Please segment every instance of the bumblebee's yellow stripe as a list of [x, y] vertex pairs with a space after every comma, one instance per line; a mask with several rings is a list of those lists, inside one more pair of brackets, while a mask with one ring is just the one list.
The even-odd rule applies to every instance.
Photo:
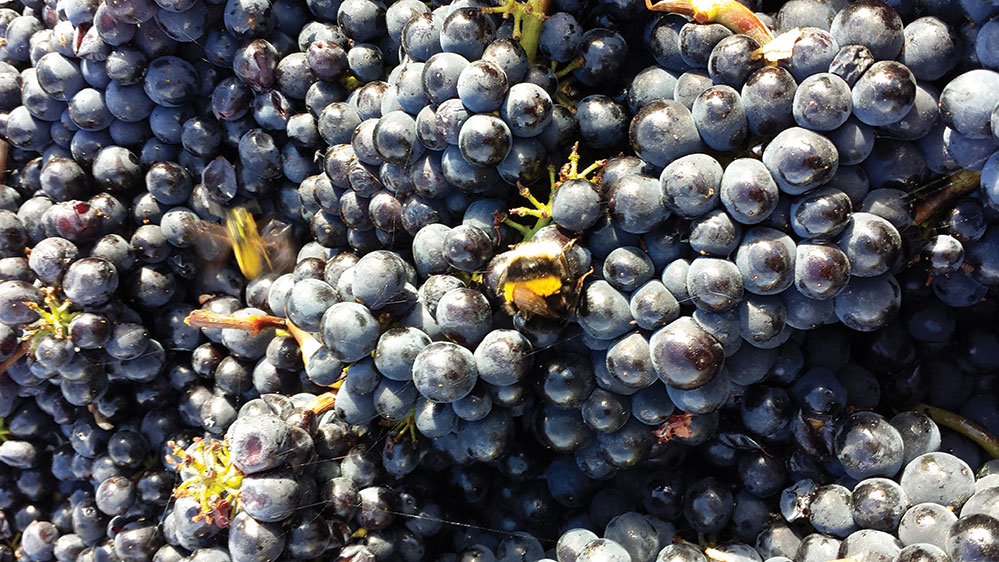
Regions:
[[238, 207], [229, 211], [226, 221], [226, 226], [231, 244], [240, 269], [247, 279], [254, 279], [262, 273], [265, 261], [270, 268], [270, 261], [253, 217], [245, 208]]
[[237, 261], [238, 266], [245, 277], [250, 280], [254, 279], [260, 275], [263, 269], [263, 263], [260, 254], [256, 252], [254, 248], [249, 248], [244, 245], [234, 245], [234, 251]]
[[514, 301], [514, 292], [518, 287], [522, 287], [539, 296], [546, 297], [556, 293], [562, 286], [562, 282], [560, 278], [556, 276], [548, 276], [526, 281], [510, 282], [504, 284], [504, 293], [505, 299], [509, 302]]

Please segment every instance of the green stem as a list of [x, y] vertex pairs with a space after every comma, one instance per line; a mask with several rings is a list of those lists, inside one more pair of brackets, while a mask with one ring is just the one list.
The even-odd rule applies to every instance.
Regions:
[[545, 15], [548, 8], [549, 0], [529, 0], [526, 5], [525, 12], [525, 17], [522, 24], [522, 35], [520, 42], [526, 53], [530, 64], [534, 65], [539, 45], [540, 35], [544, 26]]
[[593, 163], [589, 166], [582, 172], [578, 174], [579, 178], [586, 179], [586, 176], [595, 171], [601, 168], [606, 164], [606, 160], [601, 160]]
[[563, 89], [564, 88], [559, 88], [556, 92], [555, 98], [555, 102], [564, 106], [570, 109], [575, 114], [576, 101], [571, 98]]
[[543, 218], [539, 218], [536, 222], [534, 226], [528, 229], [527, 234], [525, 234], [524, 239], [526, 241], [530, 240], [539, 231], [543, 228], [551, 224], [552, 220], [550, 216]]
[[520, 233], [525, 241], [530, 239], [533, 234], [532, 229], [528, 227], [514, 221], [508, 218], [504, 218], [502, 223], [514, 229]]
[[41, 316], [38, 321], [27, 327], [32, 334], [33, 347], [42, 335], [50, 334], [60, 339], [67, 337], [69, 324], [79, 313], [71, 310], [73, 303], [67, 299], [60, 300], [56, 289], [50, 288], [44, 288], [44, 307], [32, 302], [23, 303]]
[[514, 0], [505, 0], [501, 6], [480, 8], [485, 13], [500, 13], [505, 17], [514, 16], [514, 30], [513, 37], [519, 41], [526, 54], [530, 65], [535, 63], [541, 33], [549, 4], [549, 0], [528, 0], [521, 2]]
[[912, 409], [929, 417], [938, 424], [958, 432], [972, 440], [980, 446], [990, 455], [994, 458], [999, 458], [999, 440], [978, 424], [958, 414], [945, 410], [924, 404], [918, 404]]
[[584, 57], [577, 57], [561, 69], [555, 72], [557, 78], [561, 79], [568, 75], [575, 70], [583, 67], [585, 63]]
[[527, 188], [520, 186], [520, 194], [539, 211], [543, 211], [547, 208], [545, 203], [541, 203]]
[[397, 443], [405, 437], [409, 436], [411, 444], [416, 445], [418, 441], [416, 430], [415, 417], [416, 411], [415, 406], [404, 418], [391, 424], [390, 434], [393, 443]]
[[[558, 187], [566, 180], [582, 180], [594, 183], [596, 182], [586, 177], [606, 164], [606, 160], [600, 160], [593, 163], [580, 173], [578, 169], [579, 162], [578, 143], [576, 143], [568, 157], [568, 162], [562, 167], [557, 177], [554, 166], [549, 166], [549, 174], [550, 190], [547, 201], [543, 203], [534, 196], [526, 186], [518, 184], [519, 194], [529, 202], [533, 207], [520, 207], [508, 210], [508, 215], [502, 222], [512, 227], [522, 234], [524, 242], [528, 241], [540, 230], [553, 222], [551, 205]], [[509, 218], [509, 214], [523, 217], [527, 216], [536, 217], [535, 224], [531, 227], [519, 224]]]
[[366, 84], [352, 75], [349, 74], [340, 80], [341, 85], [347, 89], [348, 91], [352, 91]]

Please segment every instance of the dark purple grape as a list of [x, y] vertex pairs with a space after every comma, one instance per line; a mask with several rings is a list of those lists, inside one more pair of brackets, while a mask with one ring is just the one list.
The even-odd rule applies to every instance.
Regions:
[[[629, 139], [636, 154], [644, 160], [656, 166], [666, 166], [681, 157], [698, 151], [702, 146], [695, 119], [689, 110], [679, 103], [671, 100], [661, 100], [647, 104], [638, 111], [631, 121], [629, 132]], [[584, 138], [586, 138], [588, 125], [577, 113], [577, 117], [580, 121]], [[596, 143], [590, 142], [596, 147], [610, 146], [603, 141]]]
[[895, 58], [902, 49], [905, 40], [901, 18], [889, 5], [878, 0], [863, 0], [840, 10], [832, 22], [830, 29], [831, 34], [841, 46], [856, 44], [863, 45], [869, 48], [877, 60], [890, 60]]
[[847, 474], [859, 479], [874, 476], [894, 476], [902, 466], [903, 452], [903, 443], [899, 432], [879, 415], [868, 412], [860, 412], [850, 415], [838, 429], [835, 438], [836, 454]]
[[694, 483], [688, 488], [684, 497], [684, 515], [688, 523], [699, 532], [712, 532], [722, 529], [730, 520], [734, 506], [734, 499], [729, 488], [717, 480], [709, 477]]
[[803, 193], [828, 181], [836, 172], [839, 161], [838, 153], [831, 141], [819, 134], [802, 128], [794, 127], [781, 132], [768, 145], [764, 151], [762, 160], [773, 175], [782, 191], [793, 195]]
[[721, 345], [716, 339], [688, 317], [682, 317], [654, 333], [650, 340], [650, 353], [653, 365], [662, 380], [668, 384], [683, 389], [693, 389], [708, 383], [720, 371], [724, 356]]

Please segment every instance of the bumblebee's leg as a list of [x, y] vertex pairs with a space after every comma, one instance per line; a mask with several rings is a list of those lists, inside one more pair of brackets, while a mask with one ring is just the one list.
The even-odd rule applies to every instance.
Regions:
[[[573, 238], [563, 247], [558, 259], [560, 266], [564, 269], [563, 277], [570, 275], [574, 270], [578, 270], [579, 264], [577, 259], [571, 265], [569, 261], [569, 254], [579, 240], [579, 238]], [[565, 277], [563, 278], [563, 282], [567, 285]], [[572, 265], [576, 265], [575, 269]]]
[[518, 310], [512, 301], [504, 301], [503, 308], [510, 316], [514, 316], [518, 311]]
[[592, 267], [580, 277], [576, 284], [576, 288], [577, 294], [581, 289], [583, 284], [586, 278], [594, 272], [594, 270]]
[[582, 303], [584, 302], [582, 298], [582, 287], [587, 277], [595, 271], [592, 267], [587, 271], [575, 282], [574, 290], [570, 299], [571, 303], [570, 302], [571, 309], [575, 311], [577, 309], [581, 306], [586, 307]]

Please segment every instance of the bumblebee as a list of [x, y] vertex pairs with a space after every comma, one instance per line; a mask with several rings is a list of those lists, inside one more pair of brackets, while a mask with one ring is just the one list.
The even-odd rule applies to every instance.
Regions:
[[245, 207], [235, 207], [225, 211], [225, 226], [203, 221], [201, 230], [205, 237], [198, 243], [209, 257], [217, 252], [211, 245], [216, 244], [231, 247], [241, 271], [247, 279], [254, 279], [265, 272], [282, 272], [294, 265], [295, 255], [291, 227], [277, 221], [269, 221], [264, 229], [260, 231], [252, 214]]
[[521, 314], [526, 321], [536, 316], [566, 323], [578, 306], [581, 288], [586, 277], [591, 273], [591, 269], [580, 275], [579, 258], [571, 254], [576, 240], [564, 244], [558, 240], [526, 241], [505, 254], [506, 262], [497, 279], [497, 296], [503, 299], [505, 310], [512, 315]]
[[247, 279], [254, 279], [259, 276], [266, 266], [272, 267], [263, 239], [260, 234], [253, 216], [245, 208], [237, 207], [228, 211], [225, 223], [225, 228], [239, 266]]

